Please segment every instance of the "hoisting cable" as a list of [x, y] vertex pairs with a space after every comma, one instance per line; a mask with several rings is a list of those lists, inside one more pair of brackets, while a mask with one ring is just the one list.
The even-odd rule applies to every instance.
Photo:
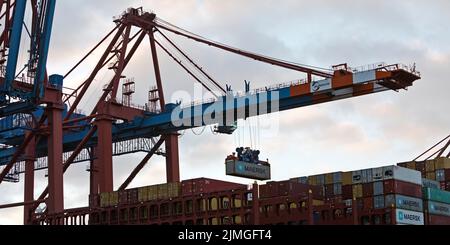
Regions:
[[155, 43], [164, 51], [165, 51], [167, 55], [168, 55], [177, 63], [190, 75], [205, 88], [210, 92], [217, 98], [218, 96], [206, 85], [195, 75], [179, 60], [162, 45], [159, 41], [155, 39]]
[[225, 89], [221, 86], [208, 74], [200, 67], [184, 52], [171, 40], [163, 33], [157, 28], [155, 28], [160, 34], [163, 38], [167, 40], [177, 51], [181, 54], [193, 65], [205, 76], [219, 89], [224, 93], [226, 93]]
[[[155, 21], [155, 25], [159, 27], [174, 33], [194, 40], [202, 43], [240, 55], [257, 60], [261, 62], [267, 63], [285, 68], [299, 71], [322, 77], [329, 78], [333, 76], [330, 72], [331, 70], [326, 68], [322, 68], [305, 65], [287, 61], [283, 60], [242, 50], [208, 39], [196, 34], [190, 32], [179, 27], [158, 18]], [[323, 71], [315, 70], [316, 69], [324, 70]]]

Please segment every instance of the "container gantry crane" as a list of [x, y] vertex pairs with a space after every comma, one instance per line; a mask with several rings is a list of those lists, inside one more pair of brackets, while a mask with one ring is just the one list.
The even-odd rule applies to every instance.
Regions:
[[[113, 156], [138, 152], [148, 153], [119, 188], [124, 190], [155, 153], [166, 157], [167, 182], [179, 182], [178, 130], [218, 124], [220, 133], [233, 133], [236, 120], [264, 114], [385, 91], [406, 89], [420, 78], [420, 73], [413, 68], [398, 64], [380, 64], [358, 68], [351, 68], [345, 64], [338, 65], [329, 70], [314, 68], [241, 50], [197, 35], [171, 24], [140, 8], [131, 8], [115, 19], [115, 27], [64, 76], [52, 75], [47, 78], [45, 71], [55, 0], [31, 1], [33, 9], [33, 31], [31, 37], [30, 59], [27, 66], [28, 72], [25, 80], [18, 80], [14, 74], [22, 29], [25, 0], [0, 1], [6, 25], [1, 36], [2, 59], [7, 61], [6, 73], [2, 73], [1, 84], [2, 106], [0, 112], [0, 143], [4, 146], [0, 151], [0, 183], [4, 181], [17, 182], [19, 174], [25, 174], [25, 200], [21, 203], [4, 205], [0, 207], [24, 206], [24, 222], [28, 224], [33, 222], [34, 213], [39, 204], [45, 202], [46, 206], [45, 215], [64, 213], [63, 196], [63, 173], [75, 162], [90, 161], [90, 194], [113, 191]], [[234, 93], [228, 85], [225, 89], [170, 38], [168, 32], [203, 44], [258, 61], [296, 71], [305, 74], [305, 79], [253, 90], [248, 83], [244, 93]], [[158, 56], [158, 48], [171, 58], [197, 82], [216, 96], [210, 100], [184, 106], [179, 103], [166, 103]], [[145, 107], [133, 106], [130, 101], [131, 95], [134, 91], [134, 81], [125, 78], [124, 71], [144, 40], [148, 41], [152, 56], [156, 87], [149, 92], [149, 100]], [[65, 92], [62, 83], [78, 66], [109, 39], [109, 43], [92, 71], [78, 88]], [[100, 71], [110, 69], [114, 76], [105, 86], [99, 99], [89, 114], [78, 113], [80, 105]], [[34, 170], [48, 169], [48, 186], [34, 201]], [[122, 85], [123, 100], [118, 99], [119, 89]], [[165, 143], [165, 152], [159, 149]]]

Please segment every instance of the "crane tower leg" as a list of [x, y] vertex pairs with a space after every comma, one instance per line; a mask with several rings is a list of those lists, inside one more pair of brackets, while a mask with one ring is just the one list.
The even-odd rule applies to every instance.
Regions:
[[[34, 201], [34, 173], [35, 151], [35, 140], [32, 140], [28, 145], [25, 151], [25, 169], [24, 198], [24, 202], [27, 203]], [[33, 205], [29, 204], [24, 206], [24, 225], [31, 224], [32, 220], [31, 219], [31, 209]]]
[[166, 149], [166, 173], [167, 181], [168, 183], [175, 182], [180, 182], [179, 165], [178, 139], [178, 134], [171, 134], [166, 136], [166, 141], [165, 145]]
[[50, 214], [64, 212], [63, 181], [63, 158], [62, 160], [63, 150], [62, 144], [63, 138], [62, 117], [63, 105], [54, 103], [56, 104], [50, 104], [47, 108], [48, 121], [49, 121], [50, 134], [48, 137], [48, 180], [49, 194], [47, 203], [47, 207]]
[[98, 118], [96, 123], [98, 130], [98, 142], [95, 153], [97, 158], [94, 162], [99, 171], [99, 192], [113, 192], [113, 175], [112, 148], [112, 120], [106, 117], [103, 118]]

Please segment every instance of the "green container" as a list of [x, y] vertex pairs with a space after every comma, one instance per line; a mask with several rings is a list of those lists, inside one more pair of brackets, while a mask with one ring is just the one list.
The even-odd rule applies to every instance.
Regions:
[[425, 200], [428, 200], [437, 202], [450, 204], [450, 192], [442, 190], [437, 189], [423, 188], [423, 196]]

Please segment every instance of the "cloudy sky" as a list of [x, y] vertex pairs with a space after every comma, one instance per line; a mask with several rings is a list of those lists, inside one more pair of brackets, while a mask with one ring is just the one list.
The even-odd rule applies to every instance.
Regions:
[[[388, 165], [410, 160], [449, 133], [450, 119], [448, 112], [450, 84], [448, 80], [450, 64], [449, 2], [445, 0], [425, 1], [354, 1], [252, 0], [241, 1], [197, 0], [162, 1], [78, 0], [74, 1], [58, 1], [48, 67], [49, 72], [63, 74], [74, 64], [113, 27], [112, 17], [132, 6], [154, 11], [160, 18], [198, 34], [243, 49], [300, 63], [324, 67], [346, 62], [352, 67], [379, 62], [411, 64], [415, 62], [424, 77], [407, 91], [388, 92], [287, 111], [261, 120], [262, 125], [252, 130], [252, 141], [248, 127], [239, 129], [234, 136], [213, 135], [209, 127], [200, 135], [202, 129], [184, 132], [180, 140], [180, 166], [182, 179], [208, 177], [250, 184], [250, 180], [228, 177], [224, 173], [224, 158], [240, 144], [253, 145], [260, 149], [263, 158], [268, 158], [272, 164], [272, 177], [276, 180], [334, 171], [349, 170]], [[252, 81], [252, 88], [303, 78], [303, 74], [263, 64], [197, 44], [182, 38], [173, 38], [177, 43], [222, 84], [231, 84], [237, 91], [244, 88], [243, 79]], [[140, 105], [146, 103], [146, 92], [154, 83], [154, 79], [148, 42], [144, 42], [125, 72], [127, 76], [135, 78], [138, 89], [133, 102]], [[86, 164], [81, 163], [71, 167], [65, 175], [65, 206], [69, 208], [87, 205], [89, 176], [85, 169]], [[193, 92], [193, 80], [160, 51], [162, 76], [167, 99], [175, 102], [177, 91]], [[155, 156], [132, 183], [132, 187], [160, 183], [165, 180], [164, 159]], [[119, 186], [144, 155], [137, 154], [114, 159], [115, 187]], [[23, 182], [17, 184], [1, 183], [0, 188], [0, 203], [20, 202], [23, 198]], [[77, 86], [88, 76], [102, 52], [96, 52], [86, 63], [65, 81], [67, 86]], [[86, 111], [96, 101], [98, 91], [111, 75], [100, 73], [82, 105]], [[20, 224], [22, 220], [22, 208], [0, 210], [0, 224]], [[36, 197], [47, 184], [43, 172], [36, 172]]]

